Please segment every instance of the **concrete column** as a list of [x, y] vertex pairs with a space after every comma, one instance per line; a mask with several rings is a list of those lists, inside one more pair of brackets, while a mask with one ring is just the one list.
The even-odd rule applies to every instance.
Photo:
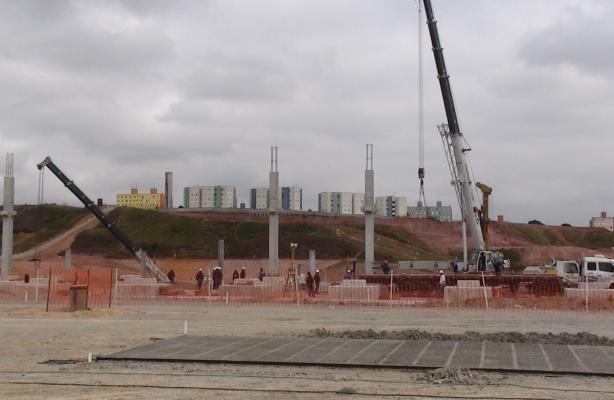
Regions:
[[365, 274], [373, 274], [374, 252], [374, 181], [373, 158], [373, 146], [368, 144], [367, 147], [367, 151], [365, 175], [365, 198], [364, 203], [365, 225]]
[[269, 176], [269, 273], [274, 275], [279, 273], [278, 259], [279, 235], [279, 217], [278, 212], [280, 203], [279, 174], [277, 170], [277, 147], [271, 147], [271, 170]]
[[316, 255], [315, 250], [310, 250], [309, 253], [309, 270], [313, 276], [314, 272], [315, 274], [316, 266]]
[[71, 248], [69, 248], [65, 250], [64, 259], [64, 268], [67, 269], [71, 269], [72, 267], [72, 255]]
[[224, 264], [224, 240], [222, 239], [220, 240], [218, 240], [218, 266], [222, 267], [223, 270]]
[[279, 217], [277, 213], [271, 213], [269, 216], [269, 274], [278, 274], [279, 270], [278, 265], [278, 253], [279, 221]]
[[173, 208], [173, 173], [171, 172], [165, 172], [165, 196], [166, 208], [171, 209]]
[[13, 154], [7, 154], [6, 165], [6, 175], [4, 179], [4, 184], [3, 209], [0, 213], [3, 219], [2, 224], [3, 229], [2, 234], [2, 257], [0, 265], [3, 280], [9, 280], [11, 273], [13, 245], [13, 219], [16, 214], [14, 210], [14, 188], [13, 165]]

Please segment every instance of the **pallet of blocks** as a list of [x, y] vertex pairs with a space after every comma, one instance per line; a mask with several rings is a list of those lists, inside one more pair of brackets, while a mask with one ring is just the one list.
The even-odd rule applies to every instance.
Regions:
[[485, 295], [488, 299], [492, 298], [493, 290], [492, 292], [492, 287], [480, 287], [480, 280], [459, 280], [456, 286], [448, 286], [444, 287], [444, 301], [446, 305], [461, 306], [466, 304], [469, 300], [478, 299], [484, 299]]
[[367, 284], [365, 279], [345, 279], [338, 285], [330, 285], [328, 288], [328, 295], [330, 300], [336, 300], [341, 302], [346, 301], [356, 301], [367, 302], [379, 300], [380, 290], [380, 284]]

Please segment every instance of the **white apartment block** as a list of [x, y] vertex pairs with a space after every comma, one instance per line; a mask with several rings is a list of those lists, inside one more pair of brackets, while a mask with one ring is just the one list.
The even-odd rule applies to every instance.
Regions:
[[194, 186], [184, 188], [184, 208], [236, 208], [236, 188], [228, 185], [217, 185], [215, 186]]
[[323, 192], [318, 194], [318, 208], [320, 212], [342, 215], [347, 215], [362, 214], [364, 205], [364, 194], [360, 193], [342, 192]]
[[395, 200], [395, 216], [398, 217], [407, 217], [407, 201], [406, 197], [396, 197]]
[[333, 213], [332, 202], [332, 192], [323, 192], [318, 194], [318, 209], [320, 212], [327, 213]]
[[282, 199], [281, 203], [283, 209], [286, 209], [298, 211], [302, 210], [302, 189], [295, 185], [288, 187], [282, 187]]
[[202, 208], [201, 197], [201, 186], [193, 186], [184, 188], [184, 208]]
[[589, 226], [595, 228], [603, 228], [611, 232], [614, 231], [614, 218], [610, 217], [607, 217], [607, 213], [605, 212], [601, 212], [601, 216], [599, 217], [592, 217], [589, 223]]
[[365, 197], [364, 193], [353, 193], [352, 198], [352, 203], [353, 214], [364, 214], [364, 201]]
[[261, 187], [259, 188], [254, 188], [250, 190], [250, 209], [268, 209], [269, 205], [269, 187]]
[[376, 215], [380, 216], [393, 217], [407, 217], [407, 200], [405, 197], [389, 196], [382, 196], [380, 197], [376, 197], [375, 202], [375, 211]]
[[236, 208], [237, 204], [236, 195], [236, 188], [232, 186], [225, 185], [220, 187], [216, 187], [221, 194], [218, 196], [219, 200], [219, 208]]
[[343, 192], [339, 193], [339, 214], [344, 215], [352, 215], [353, 213], [353, 193], [347, 192]]
[[205, 187], [201, 187], [200, 194], [201, 192], [201, 207], [204, 208], [215, 208], [215, 187], [213, 186], [203, 186]]
[[379, 216], [387, 216], [388, 211], [387, 210], [387, 197], [376, 197], [375, 200], [374, 209], [374, 213]]

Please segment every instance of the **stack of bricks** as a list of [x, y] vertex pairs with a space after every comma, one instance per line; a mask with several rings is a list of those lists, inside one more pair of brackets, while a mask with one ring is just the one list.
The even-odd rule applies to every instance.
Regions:
[[354, 301], [369, 302], [378, 300], [380, 293], [380, 284], [373, 284], [367, 285], [366, 280], [360, 279], [355, 280], [343, 280], [340, 285], [332, 285], [328, 287], [328, 291], [329, 299], [340, 301]]
[[145, 278], [138, 275], [123, 275], [121, 281], [117, 282], [117, 290], [116, 294], [117, 298], [142, 299], [157, 297], [159, 294], [160, 286], [165, 284], [158, 284], [155, 278]]
[[[614, 301], [614, 289], [594, 289], [590, 288], [588, 291], [588, 299], [605, 299], [610, 301]], [[586, 289], [566, 288], [564, 290], [564, 294], [566, 298], [585, 300], [587, 293]]]
[[444, 289], [444, 301], [446, 305], [463, 306], [470, 300], [475, 299], [483, 299], [486, 292], [486, 297], [490, 299], [492, 296], [492, 287], [485, 287], [487, 288], [480, 287], [480, 280], [459, 280], [456, 287], [452, 286], [446, 286]]

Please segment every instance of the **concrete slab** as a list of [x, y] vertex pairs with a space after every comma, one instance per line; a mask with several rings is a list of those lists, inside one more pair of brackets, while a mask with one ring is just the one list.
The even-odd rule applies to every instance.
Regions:
[[179, 337], [148, 344], [98, 358], [111, 360], [168, 361], [226, 363], [304, 365], [415, 368], [457, 367], [498, 371], [525, 371], [585, 374], [614, 375], [614, 347], [587, 346], [545, 345], [510, 343], [356, 339], [300, 337], [206, 337], [185, 335]]

